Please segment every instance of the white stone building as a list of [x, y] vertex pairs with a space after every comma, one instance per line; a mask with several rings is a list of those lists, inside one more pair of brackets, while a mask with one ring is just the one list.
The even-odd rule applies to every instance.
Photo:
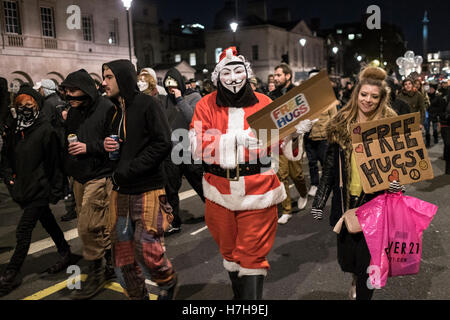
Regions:
[[[71, 72], [84, 68], [92, 75], [94, 79], [101, 80], [101, 66], [105, 62], [117, 59], [129, 59], [129, 52], [126, 11], [121, 0], [13, 0], [0, 2], [0, 76], [5, 77], [11, 86], [11, 82], [20, 83], [28, 82], [32, 84], [44, 78], [49, 78], [59, 83]], [[71, 11], [67, 14], [68, 6], [75, 5], [80, 8], [80, 29], [68, 29], [68, 22], [76, 22], [77, 12]], [[130, 21], [130, 33], [132, 33]], [[131, 47], [133, 42], [131, 38]]]
[[[291, 29], [287, 29], [270, 24], [263, 24], [251, 26], [238, 27], [237, 33], [233, 34], [230, 29], [226, 30], [219, 30], [207, 31], [205, 40], [208, 68], [211, 72], [218, 60], [221, 50], [233, 45], [237, 46], [240, 54], [244, 55], [251, 63], [252, 69], [256, 76], [266, 83], [267, 76], [274, 73], [274, 68], [281, 63], [281, 59], [282, 55], [288, 54], [289, 58], [289, 64], [293, 71], [294, 81], [297, 82], [306, 76], [306, 72], [315, 68], [319, 69], [326, 68], [326, 62], [324, 52], [324, 40], [314, 35], [303, 20]], [[304, 48], [299, 42], [300, 39], [305, 39], [306, 41]]]

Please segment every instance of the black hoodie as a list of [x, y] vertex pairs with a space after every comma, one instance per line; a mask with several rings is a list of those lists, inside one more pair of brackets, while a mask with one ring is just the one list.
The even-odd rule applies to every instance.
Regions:
[[69, 155], [66, 147], [66, 157], [65, 162], [67, 174], [73, 177], [78, 182], [83, 184], [91, 180], [111, 176], [115, 166], [115, 163], [109, 159], [109, 155], [104, 149], [103, 142], [106, 137], [117, 132], [119, 114], [120, 110], [108, 99], [99, 95], [92, 77], [88, 74], [86, 70], [82, 69], [68, 75], [61, 86], [66, 87], [78, 88], [88, 95], [89, 99], [85, 105], [77, 107], [71, 107], [68, 112], [66, 124], [66, 137], [70, 134], [76, 134], [79, 142], [86, 143], [86, 154], [79, 155], [75, 156]]
[[[32, 125], [19, 132], [15, 133], [15, 127], [10, 127], [6, 133], [6, 140], [2, 149], [2, 159], [0, 169], [0, 177], [4, 179], [12, 198], [23, 208], [27, 208], [48, 205], [49, 202], [56, 203], [63, 195], [63, 178], [61, 166], [60, 150], [60, 146], [56, 132], [41, 112], [38, 117]], [[34, 90], [28, 86], [22, 86], [17, 95], [24, 94], [32, 96], [37, 102], [40, 109], [42, 106], [42, 97]], [[8, 184], [13, 179], [14, 184]]]
[[[126, 194], [138, 194], [165, 187], [165, 178], [162, 165], [163, 160], [169, 155], [171, 148], [170, 131], [167, 119], [158, 100], [153, 97], [139, 92], [137, 86], [137, 79], [135, 67], [129, 60], [116, 60], [105, 64], [110, 68], [116, 79], [120, 91], [119, 95], [125, 99], [125, 107], [121, 118], [120, 127], [118, 131], [120, 137], [123, 141], [120, 147], [120, 158], [116, 169], [113, 174], [114, 190]], [[114, 100], [118, 105], [118, 100]]]
[[[163, 102], [165, 112], [168, 119], [169, 124], [172, 130], [182, 128], [188, 130], [191, 121], [194, 113], [195, 106], [191, 106], [188, 102], [184, 97], [186, 91], [185, 82], [180, 72], [175, 68], [170, 68], [166, 74], [163, 83], [164, 87], [168, 94], [165, 98], [165, 102]], [[174, 94], [170, 93], [168, 88], [165, 84], [166, 80], [169, 76], [177, 81], [178, 87], [181, 92], [181, 97], [175, 98]]]

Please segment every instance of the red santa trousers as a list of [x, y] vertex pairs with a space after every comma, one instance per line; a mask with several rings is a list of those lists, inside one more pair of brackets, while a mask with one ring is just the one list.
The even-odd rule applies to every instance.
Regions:
[[263, 209], [244, 211], [232, 211], [211, 201], [206, 198], [205, 207], [205, 221], [212, 236], [218, 245], [221, 253], [225, 260], [229, 262], [233, 262], [244, 268], [251, 269], [269, 269], [270, 267], [266, 257], [271, 249], [275, 240], [278, 218], [276, 205]]

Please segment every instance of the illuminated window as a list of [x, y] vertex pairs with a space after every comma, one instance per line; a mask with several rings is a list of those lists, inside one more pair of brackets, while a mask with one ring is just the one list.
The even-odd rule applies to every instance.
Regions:
[[175, 54], [175, 62], [180, 62], [181, 60], [181, 55], [179, 54]]
[[189, 55], [190, 61], [190, 65], [192, 66], [196, 66], [196, 53], [190, 53], [190, 57]]
[[222, 48], [216, 48], [215, 51], [215, 62], [218, 63], [220, 59], [220, 55], [222, 52]]
[[348, 39], [350, 40], [354, 40], [355, 38], [355, 34], [348, 34]]

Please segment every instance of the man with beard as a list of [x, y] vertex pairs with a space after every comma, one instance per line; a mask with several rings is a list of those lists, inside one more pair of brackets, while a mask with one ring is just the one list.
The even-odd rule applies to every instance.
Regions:
[[272, 100], [266, 96], [253, 91], [248, 81], [252, 74], [250, 65], [243, 56], [238, 56], [234, 46], [223, 51], [212, 75], [212, 80], [218, 89], [202, 98], [197, 104], [190, 128], [191, 149], [195, 160], [203, 160], [205, 171], [203, 179], [203, 187], [205, 198], [205, 221], [222, 254], [224, 267], [229, 273], [235, 299], [250, 300], [262, 299], [263, 284], [269, 265], [266, 258], [274, 242], [277, 225], [277, 204], [286, 199], [286, 193], [275, 172], [271, 167], [270, 157], [265, 150], [260, 149], [260, 144], [253, 134], [247, 121], [248, 117], [268, 105]]
[[[170, 128], [159, 101], [155, 98], [138, 91], [135, 66], [128, 60], [117, 60], [103, 64], [103, 84], [106, 94], [123, 111], [117, 133], [120, 139], [120, 155], [116, 169], [112, 176], [114, 187], [111, 197], [110, 227], [115, 270], [119, 281], [129, 299], [149, 300], [144, 277], [148, 277], [159, 286], [159, 300], [172, 300], [177, 277], [172, 264], [165, 254], [164, 233], [172, 219], [171, 208], [166, 199], [164, 187], [166, 183], [163, 167], [163, 161], [170, 153], [171, 148], [170, 135]], [[117, 149], [118, 143], [109, 137], [104, 140], [104, 150], [111, 152]]]
[[420, 125], [422, 129], [424, 124], [425, 118], [425, 103], [423, 95], [414, 87], [413, 83], [413, 79], [407, 78], [403, 80], [402, 86], [402, 90], [397, 98], [406, 102], [409, 106], [412, 113], [420, 112]]
[[[83, 258], [89, 263], [88, 278], [80, 290], [74, 290], [71, 294], [71, 298], [78, 300], [91, 298], [103, 288], [106, 282], [114, 277], [114, 271], [112, 266], [111, 243], [107, 223], [109, 208], [109, 200], [112, 188], [111, 176], [115, 165], [109, 158], [103, 147], [103, 139], [117, 130], [117, 110], [112, 102], [98, 94], [94, 81], [85, 69], [81, 69], [68, 75], [61, 85], [65, 89], [66, 97], [71, 106], [67, 114], [66, 127], [66, 136], [76, 134], [78, 142], [72, 142], [67, 146], [66, 165], [67, 173], [74, 179], [73, 188], [78, 218], [77, 230], [83, 244]], [[104, 266], [103, 257], [107, 261]]]
[[[164, 97], [163, 104], [172, 132], [181, 129], [188, 130], [197, 102], [202, 98], [198, 92], [191, 89], [186, 89], [185, 81], [179, 71], [175, 67], [168, 70], [163, 83], [168, 95]], [[179, 196], [178, 194], [182, 184], [182, 177], [185, 176], [190, 184], [204, 202], [202, 183], [201, 184], [203, 173], [202, 166], [197, 164], [193, 164], [191, 160], [192, 158], [189, 151], [182, 151], [190, 154], [178, 154], [176, 155], [189, 160], [175, 164], [172, 158], [168, 157], [165, 162], [165, 170], [167, 177], [166, 191], [168, 200], [173, 210], [174, 219], [166, 234], [168, 235], [181, 231], [181, 219], [179, 213]], [[181, 142], [175, 141], [174, 145]]]
[[[302, 166], [300, 162], [301, 156], [300, 154], [297, 160], [293, 161], [287, 158], [285, 154], [279, 154], [279, 165], [278, 176], [280, 180], [284, 185], [287, 193], [287, 197], [282, 204], [283, 210], [278, 222], [280, 224], [286, 224], [292, 216], [292, 204], [289, 189], [289, 176], [293, 181], [295, 186], [300, 196], [297, 202], [297, 206], [301, 210], [306, 207], [308, 196], [308, 191], [304, 177]], [[277, 88], [272, 92], [268, 96], [274, 100], [282, 96], [295, 87], [292, 83], [292, 70], [288, 65], [283, 63], [275, 68], [274, 80]]]

